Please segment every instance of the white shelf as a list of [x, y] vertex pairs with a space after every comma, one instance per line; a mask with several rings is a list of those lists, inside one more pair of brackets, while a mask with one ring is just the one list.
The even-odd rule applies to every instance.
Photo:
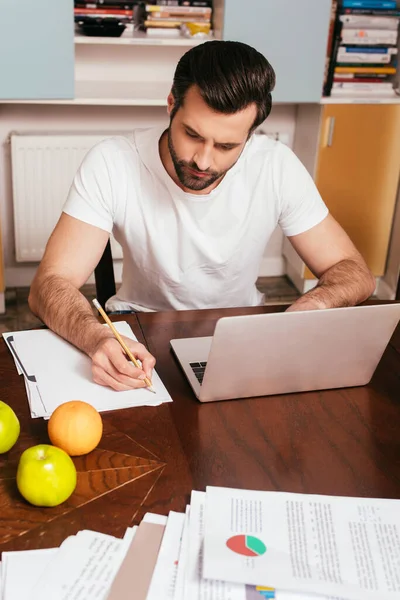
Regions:
[[18, 100], [0, 100], [0, 104], [41, 104], [64, 105], [91, 105], [114, 106], [166, 106], [167, 102], [167, 97], [171, 86], [171, 82], [113, 82], [109, 81], [105, 82], [93, 81], [76, 81], [75, 86], [75, 99], [69, 99]]
[[330, 104], [400, 104], [400, 96], [386, 96], [378, 97], [370, 96], [364, 95], [366, 96], [354, 97], [349, 96], [343, 97], [334, 96], [329, 97], [325, 97], [321, 99], [321, 104], [325, 105]]
[[[174, 35], [165, 36], [165, 34], [155, 35], [148, 35], [142, 31], [137, 31], [133, 32], [129, 28], [119, 37], [107, 37], [87, 36], [79, 34], [75, 34], [74, 40], [76, 44], [103, 45], [134, 45], [157, 46], [175, 46], [192, 47], [204, 42], [205, 39], [197, 39], [187, 38], [178, 34]], [[211, 36], [207, 39], [213, 39]]]
[[[69, 99], [0, 100], [0, 104], [8, 104], [73, 105], [124, 106], [166, 106], [166, 101], [171, 85], [171, 81], [160, 82], [92, 81], [75, 81], [75, 99]], [[323, 97], [320, 102], [324, 105], [333, 104], [400, 104], [400, 97], [366, 97]]]

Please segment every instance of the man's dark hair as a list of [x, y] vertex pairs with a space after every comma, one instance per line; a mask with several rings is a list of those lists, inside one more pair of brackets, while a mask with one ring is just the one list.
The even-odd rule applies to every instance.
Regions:
[[231, 114], [241, 111], [251, 104], [255, 104], [257, 109], [257, 116], [251, 130], [252, 131], [264, 121], [270, 113], [272, 105], [271, 93], [275, 85], [275, 72], [266, 58], [260, 53], [249, 45], [240, 42], [230, 41], [209, 41], [194, 47], [182, 56], [176, 68], [173, 81], [172, 92], [175, 102], [171, 117], [175, 115], [176, 111], [183, 105], [186, 93], [191, 86], [196, 85], [199, 89], [202, 97], [208, 106], [217, 112]]

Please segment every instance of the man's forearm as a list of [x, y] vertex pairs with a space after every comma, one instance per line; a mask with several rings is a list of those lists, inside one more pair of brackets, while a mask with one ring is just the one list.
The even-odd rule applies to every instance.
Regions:
[[51, 329], [62, 337], [67, 340], [90, 356], [95, 350], [101, 340], [112, 335], [109, 331], [98, 322], [87, 299], [70, 283], [63, 278], [56, 275], [48, 275], [34, 281], [29, 296], [29, 305], [32, 311]]
[[375, 280], [371, 273], [363, 261], [359, 261], [355, 259], [347, 259], [340, 262], [328, 269], [320, 279], [316, 287], [301, 297], [289, 308], [293, 310], [335, 308], [349, 306], [354, 306], [367, 299], [373, 292], [375, 288]]

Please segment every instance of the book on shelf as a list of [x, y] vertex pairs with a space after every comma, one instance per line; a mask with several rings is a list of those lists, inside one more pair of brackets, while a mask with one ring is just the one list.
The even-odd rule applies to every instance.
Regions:
[[397, 0], [343, 0], [343, 8], [350, 8], [381, 9], [391, 9], [393, 10], [397, 8]]
[[[170, 21], [144, 20], [144, 27], [149, 28], [151, 27], [160, 29], [167, 28], [167, 29], [172, 28], [180, 28], [182, 21], [176, 21], [172, 20]], [[199, 22], [191, 20], [189, 21], [195, 25], [200, 26], [207, 24], [208, 23], [203, 21]]]
[[393, 58], [393, 55], [397, 54], [398, 50], [397, 48], [376, 48], [377, 52], [374, 52], [375, 48], [365, 48], [365, 51], [357, 47], [345, 47], [343, 46], [339, 48], [337, 59], [337, 65], [348, 64], [390, 64]]
[[372, 74], [372, 73], [392, 75], [396, 75], [396, 67], [384, 66], [385, 67], [379, 66], [362, 66], [356, 65], [358, 66], [335, 66], [335, 74], [344, 73], [356, 73], [358, 74], [363, 73], [367, 73]]
[[[331, 97], [362, 97], [371, 96], [395, 98], [396, 97], [396, 93], [391, 83], [379, 84], [369, 83], [361, 84], [360, 86], [350, 87], [346, 87], [346, 84], [334, 83], [331, 93]], [[345, 87], [335, 87], [343, 85]]]
[[132, 16], [132, 10], [111, 9], [111, 8], [104, 9], [100, 8], [92, 9], [88, 9], [74, 8], [74, 14], [75, 16], [79, 15], [84, 16], [88, 15], [103, 16]]
[[147, 13], [154, 13], [174, 15], [181, 15], [185, 16], [194, 15], [211, 16], [212, 9], [208, 7], [182, 6], [162, 6], [150, 4], [146, 4], [145, 9]]
[[178, 20], [187, 22], [195, 20], [204, 22], [209, 23], [211, 18], [203, 14], [194, 13], [183, 15], [175, 14], [166, 12], [164, 13], [158, 13], [152, 12], [147, 14], [147, 18], [155, 21], [159, 21]]
[[398, 34], [398, 30], [366, 29], [359, 29], [343, 28], [342, 33], [342, 44], [347, 45], [345, 44], [374, 45], [393, 45], [397, 44]]
[[212, 0], [153, 0], [152, 3], [153, 5], [164, 6], [179, 6], [208, 7], [212, 8]]
[[382, 76], [374, 75], [373, 76], [369, 75], [366, 76], [361, 79], [357, 77], [358, 78], [347, 78], [347, 75], [355, 75], [353, 74], [342, 74], [334, 77], [334, 83], [347, 83], [351, 82], [356, 83], [377, 83], [384, 82], [390, 77], [385, 75]]
[[379, 30], [397, 30], [399, 25], [399, 17], [393, 16], [364, 15], [348, 14], [343, 14], [339, 17], [345, 27], [354, 28], [365, 29], [369, 28]]
[[371, 15], [382, 16], [383, 14], [386, 16], [395, 16], [400, 17], [400, 10], [394, 9], [396, 10], [389, 10], [369, 9], [365, 9], [343, 8], [342, 10], [343, 14], [362, 15]]
[[202, 25], [210, 23], [209, 19], [198, 18], [184, 17], [178, 19], [175, 17], [166, 17], [164, 18], [154, 17], [150, 15], [146, 17], [146, 22], [152, 23], [155, 26], [160, 26], [162, 24], [167, 24], [164, 26], [169, 26], [168, 23], [176, 23], [181, 24], [186, 22], [197, 23]]
[[343, 82], [334, 82], [332, 89], [336, 89], [352, 91], [385, 91], [393, 91], [393, 86], [391, 82], [354, 82], [347, 81]]
[[75, 10], [79, 9], [86, 10], [127, 10], [131, 12], [138, 3], [138, 0], [129, 2], [125, 1], [120, 1], [107, 0], [104, 2], [94, 1], [96, 2], [87, 2], [84, 0], [75, 0], [74, 5]]

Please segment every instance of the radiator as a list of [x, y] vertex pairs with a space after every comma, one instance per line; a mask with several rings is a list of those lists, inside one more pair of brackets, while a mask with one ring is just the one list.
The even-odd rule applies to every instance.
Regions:
[[[16, 261], [21, 262], [36, 262], [41, 260], [48, 239], [61, 214], [63, 205], [66, 199], [74, 176], [88, 150], [101, 140], [114, 134], [109, 133], [104, 135], [82, 134], [57, 134], [39, 135], [11, 134], [12, 179]], [[111, 237], [113, 258], [122, 258], [122, 250], [119, 244]]]

